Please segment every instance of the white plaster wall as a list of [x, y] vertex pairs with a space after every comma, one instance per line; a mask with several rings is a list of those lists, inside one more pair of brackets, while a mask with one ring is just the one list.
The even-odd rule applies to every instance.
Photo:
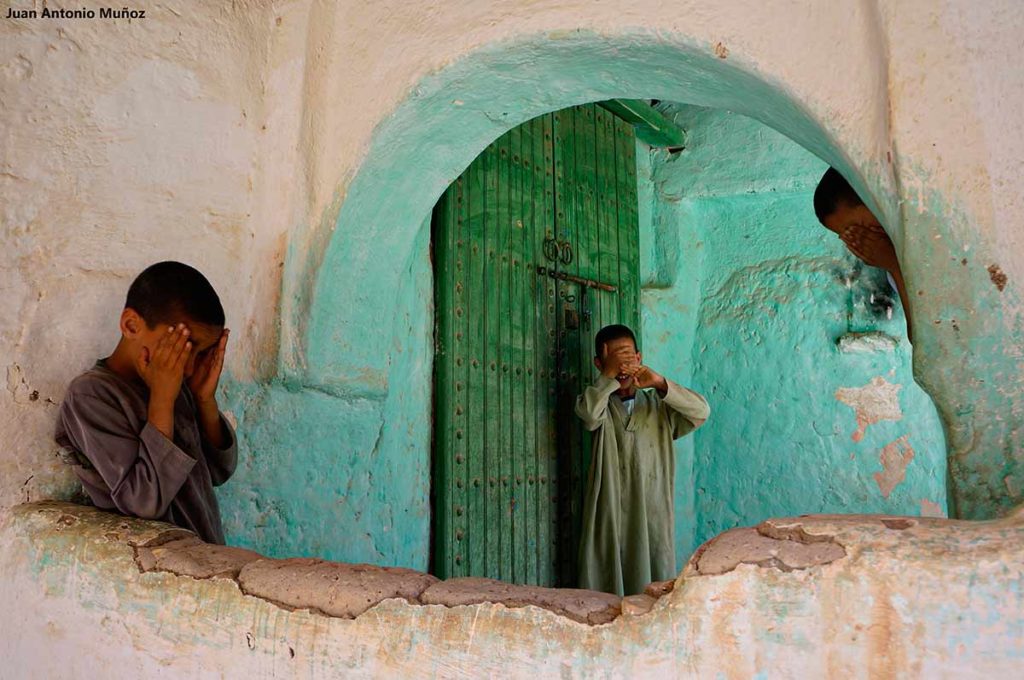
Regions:
[[[1024, 175], [1024, 82], [1021, 78], [1023, 9], [1015, 0], [929, 2], [925, 0], [750, 1], [655, 0], [597, 3], [586, 0], [469, 0], [345, 2], [140, 2], [148, 18], [129, 22], [0, 20], [0, 338], [6, 389], [0, 390], [0, 510], [22, 501], [70, 494], [72, 476], [55, 461], [50, 437], [56, 409], [68, 380], [113, 346], [121, 297], [135, 273], [156, 259], [181, 258], [202, 268], [222, 294], [234, 332], [227, 370], [239, 381], [271, 378], [280, 367], [302, 368], [291, 310], [295, 290], [281, 290], [285, 252], [313, 253], [295, 281], [311, 278], [350, 181], [378, 126], [423, 77], [489, 43], [548, 32], [554, 40], [580, 29], [600, 34], [649, 29], [652, 39], [675, 33], [781, 86], [818, 118], [874, 186], [896, 187], [890, 162], [903, 170], [903, 197], [920, 191], [917, 203], [899, 205], [892, 194], [872, 196], [887, 219], [926, 203], [929, 189], [956, 199], [964, 227], [995, 246], [1012, 287], [1024, 273], [1024, 206], [1017, 181]], [[161, 630], [140, 642], [155, 661], [135, 656], [134, 666], [156, 669], [162, 655], [191, 659], [186, 620], [164, 617]], [[98, 622], [97, 633], [132, 642], [118, 617]], [[63, 593], [52, 611], [72, 617], [83, 611]], [[861, 648], [839, 641], [834, 649], [852, 660]], [[24, 638], [42, 654], [48, 634]], [[21, 604], [40, 607], [47, 601], [35, 592]], [[173, 651], [159, 646], [170, 629], [176, 642]], [[940, 311], [940, 302], [925, 301], [922, 315]], [[949, 640], [953, 628], [945, 628], [927, 640]], [[1017, 312], [1018, 298], [1005, 296], [1006, 311]], [[993, 667], [1007, 667], [997, 648]], [[1009, 641], [1000, 651], [1020, 655]]]
[[293, 9], [297, 22], [277, 27], [268, 8], [181, 4], [147, 8], [147, 18], [129, 23], [94, 20], [0, 20], [0, 130], [0, 197], [2, 272], [0, 279], [0, 332], [7, 389], [0, 394], [0, 432], [13, 452], [0, 458], [0, 507], [31, 498], [64, 495], [73, 487], [68, 471], [54, 460], [51, 429], [67, 381], [111, 350], [117, 339], [116, 318], [129, 282], [146, 265], [162, 259], [179, 259], [198, 265], [221, 293], [234, 332], [229, 371], [243, 379], [271, 372], [276, 355], [276, 308], [296, 175], [306, 25], [301, 6]]
[[[69, 379], [114, 345], [119, 302], [133, 274], [155, 259], [180, 258], [200, 266], [222, 293], [234, 333], [228, 368], [236, 380], [266, 379], [278, 370], [278, 317], [292, 303], [294, 290], [280, 291], [285, 250], [321, 252], [341, 201], [377, 126], [422, 77], [483, 46], [518, 36], [548, 33], [554, 39], [580, 29], [602, 34], [646, 28], [653, 38], [675, 33], [780, 85], [830, 126], [828, 131], [878, 187], [893, 185], [889, 156], [939, 191], [956, 197], [966, 223], [1006, 254], [1000, 265], [1011, 281], [1024, 274], [1021, 191], [1024, 88], [1020, 74], [1022, 9], [1012, 0], [982, 2], [864, 1], [721, 2], [455, 1], [424, 3], [390, 2], [176, 2], [146, 5], [147, 19], [134, 21], [0, 20], [0, 206], [3, 268], [0, 277], [0, 334], [7, 389], [0, 391], [0, 434], [9, 453], [0, 458], [0, 506], [70, 492], [70, 475], [54, 461], [50, 438], [56, 406]], [[292, 319], [286, 314], [281, 340], [289, 351], [297, 344]], [[884, 213], [894, 217], [900, 209], [888, 196], [874, 196]], [[287, 351], [285, 363], [301, 360], [301, 353]], [[311, 269], [295, 274], [298, 282], [313, 276]]]

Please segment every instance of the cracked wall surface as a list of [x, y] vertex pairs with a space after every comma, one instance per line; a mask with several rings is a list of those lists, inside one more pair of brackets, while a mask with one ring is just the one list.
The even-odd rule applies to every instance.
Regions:
[[48, 502], [17, 506], [0, 525], [0, 605], [9, 614], [0, 620], [0, 656], [10, 677], [104, 677], [111, 667], [132, 678], [208, 675], [229, 678], [389, 676], [414, 677], [531, 677], [671, 675], [675, 677], [973, 677], [1012, 676], [1024, 654], [1024, 599], [1019, 584], [1024, 577], [1024, 515], [988, 522], [885, 516], [812, 516], [777, 519], [723, 534], [697, 552], [675, 583], [652, 584], [645, 594], [622, 599], [605, 594], [512, 586], [482, 579], [440, 581], [413, 571], [300, 559], [271, 560], [239, 549], [201, 545], [187, 532], [160, 523], [135, 520], [71, 504]]

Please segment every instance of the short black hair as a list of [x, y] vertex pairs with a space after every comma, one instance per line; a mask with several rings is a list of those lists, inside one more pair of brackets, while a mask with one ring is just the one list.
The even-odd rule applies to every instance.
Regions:
[[629, 327], [619, 324], [614, 324], [606, 326], [599, 330], [595, 338], [595, 354], [599, 359], [603, 354], [603, 349], [606, 344], [611, 341], [623, 338], [628, 338], [633, 341], [634, 347], [638, 349], [635, 335]]
[[125, 307], [135, 310], [151, 328], [162, 323], [171, 323], [183, 317], [197, 323], [213, 326], [223, 326], [225, 321], [224, 311], [218, 296], [211, 284], [199, 271], [188, 265], [173, 261], [165, 261], [148, 266], [133, 282], [128, 291]]
[[830, 167], [823, 175], [815, 191], [813, 201], [815, 213], [819, 221], [823, 224], [825, 219], [836, 211], [840, 205], [846, 205], [852, 207], [863, 205], [863, 201], [843, 176], [836, 170]]

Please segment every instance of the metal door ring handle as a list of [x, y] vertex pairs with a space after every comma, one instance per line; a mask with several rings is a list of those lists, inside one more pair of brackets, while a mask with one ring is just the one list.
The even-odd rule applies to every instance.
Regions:
[[546, 238], [543, 243], [543, 253], [546, 259], [555, 262], [557, 262], [559, 258], [560, 244], [552, 238]]
[[560, 255], [560, 259], [563, 264], [568, 264], [572, 262], [573, 258], [573, 250], [571, 245], [568, 241], [564, 241], [559, 244]]

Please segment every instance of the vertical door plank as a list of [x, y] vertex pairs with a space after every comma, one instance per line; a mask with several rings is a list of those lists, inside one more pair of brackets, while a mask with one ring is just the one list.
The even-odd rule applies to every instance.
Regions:
[[636, 143], [632, 126], [624, 120], [616, 119], [618, 130], [616, 136], [616, 159], [619, 239], [620, 245], [619, 272], [621, 309], [620, 316], [636, 331], [638, 343], [641, 343], [639, 280], [639, 225], [636, 166]]
[[468, 180], [468, 271], [467, 292], [469, 297], [467, 330], [466, 330], [468, 374], [466, 387], [467, 423], [466, 439], [468, 443], [466, 460], [469, 481], [467, 506], [454, 512], [463, 512], [467, 518], [466, 539], [468, 543], [468, 575], [484, 575], [487, 568], [486, 488], [484, 484], [486, 470], [482, 439], [486, 429], [486, 372], [485, 368], [486, 334], [486, 301], [487, 279], [486, 252], [484, 236], [487, 224], [486, 201], [486, 151], [470, 167], [466, 173]]
[[497, 300], [494, 310], [497, 321], [497, 332], [493, 342], [497, 350], [495, 372], [498, 395], [497, 408], [492, 415], [498, 422], [498, 432], [496, 464], [498, 472], [496, 513], [498, 520], [496, 536], [499, 543], [499, 579], [511, 580], [511, 519], [508, 488], [508, 478], [511, 454], [510, 426], [510, 393], [508, 375], [510, 336], [509, 312], [510, 308], [508, 254], [510, 238], [510, 225], [509, 137], [506, 133], [498, 140], [497, 169], [497, 216], [494, 228], [496, 236], [495, 277], [491, 284], [497, 288]]
[[[465, 332], [468, 309], [468, 302], [465, 281], [465, 262], [464, 235], [468, 213], [465, 179], [461, 177], [455, 182], [454, 199], [448, 223], [450, 236], [447, 240], [449, 247], [448, 261], [451, 265], [453, 308], [449, 313], [450, 339], [451, 350], [447, 357], [451, 377], [449, 388], [453, 402], [447, 414], [452, 424], [449, 434], [451, 443], [448, 468], [451, 472], [451, 483], [449, 487], [452, 500], [447, 507], [452, 508], [450, 544], [454, 547], [450, 573], [457, 577], [467, 574], [468, 558], [463, 545], [466, 526], [465, 508], [467, 504], [465, 457], [466, 453], [465, 374]], [[455, 509], [464, 509], [461, 514]]]
[[[555, 369], [557, 364], [556, 325], [555, 321], [557, 288], [554, 279], [546, 276], [543, 280], [543, 297], [538, 306], [542, 316], [539, 337], [539, 354], [538, 361], [541, 380], [539, 395], [544, 406], [541, 416], [543, 445], [539, 455], [539, 479], [538, 496], [545, 515], [538, 522], [539, 542], [542, 546], [542, 575], [546, 583], [553, 585], [557, 583], [557, 501], [556, 490], [558, 449]], [[557, 123], [553, 114], [545, 117], [543, 124], [543, 145], [544, 163], [541, 190], [544, 218], [535, 240], [542, 248], [543, 240], [556, 236], [556, 207], [555, 184]]]
[[509, 230], [510, 239], [508, 261], [510, 288], [509, 320], [510, 330], [509, 363], [507, 371], [510, 395], [510, 471], [508, 485], [510, 495], [509, 510], [511, 525], [511, 581], [518, 583], [524, 582], [526, 542], [525, 523], [523, 518], [522, 491], [523, 460], [525, 448], [523, 421], [523, 323], [524, 293], [522, 271], [524, 223], [523, 219], [522, 138], [522, 125], [509, 131], [509, 180], [511, 192]]
[[497, 415], [500, 411], [497, 367], [499, 348], [497, 342], [499, 335], [498, 300], [499, 288], [498, 284], [499, 276], [496, 266], [497, 241], [498, 181], [498, 141], [489, 146], [484, 156], [485, 208], [485, 224], [483, 246], [485, 257], [485, 273], [483, 278], [484, 320], [484, 342], [483, 346], [485, 383], [482, 412], [485, 425], [481, 444], [486, 478], [484, 513], [485, 522], [486, 554], [485, 566], [481, 575], [493, 578], [500, 578], [500, 518], [498, 489], [500, 453], [497, 449], [500, 442], [500, 421]]
[[537, 119], [524, 123], [521, 129], [520, 153], [521, 203], [521, 260], [519, 264], [521, 281], [521, 301], [520, 310], [522, 347], [516, 376], [520, 380], [522, 444], [521, 452], [522, 481], [518, 494], [522, 525], [522, 582], [538, 586], [537, 559], [538, 555], [537, 534], [537, 512], [535, 486], [537, 441], [536, 436], [536, 383], [534, 374], [535, 356], [536, 309], [539, 303], [537, 292], [538, 279], [534, 263], [534, 237], [536, 210], [534, 203]]

